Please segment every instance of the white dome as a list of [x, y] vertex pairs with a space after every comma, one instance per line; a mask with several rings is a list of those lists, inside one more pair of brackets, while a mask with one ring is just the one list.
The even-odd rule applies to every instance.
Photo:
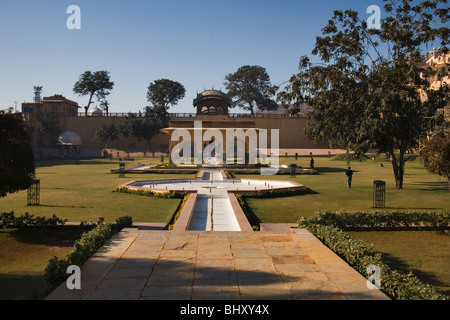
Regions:
[[100, 109], [96, 107], [95, 107], [89, 112], [89, 116], [101, 116], [103, 115], [103, 111]]
[[82, 142], [80, 137], [78, 133], [74, 132], [69, 130], [65, 132], [60, 135], [58, 140], [61, 145], [67, 145], [78, 146], [82, 145]]

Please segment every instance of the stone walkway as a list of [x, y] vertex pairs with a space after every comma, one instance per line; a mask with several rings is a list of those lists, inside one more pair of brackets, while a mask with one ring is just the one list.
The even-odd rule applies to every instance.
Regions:
[[81, 267], [81, 290], [68, 290], [64, 283], [48, 296], [47, 300], [94, 300], [98, 299], [127, 300], [291, 300], [384, 300], [388, 298], [380, 291], [368, 289], [364, 278], [326, 247], [309, 232], [301, 229], [277, 228], [282, 232], [194, 232], [154, 231], [131, 228], [122, 231]]

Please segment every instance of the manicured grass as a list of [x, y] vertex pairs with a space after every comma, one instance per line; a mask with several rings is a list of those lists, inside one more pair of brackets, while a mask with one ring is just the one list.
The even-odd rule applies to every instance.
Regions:
[[[352, 189], [347, 189], [345, 171], [348, 166], [346, 161], [336, 160], [332, 158], [315, 158], [315, 165], [318, 175], [299, 175], [295, 178], [285, 175], [270, 176], [236, 175], [237, 178], [245, 178], [283, 180], [291, 180], [309, 187], [315, 193], [287, 198], [263, 199], [248, 199], [248, 203], [262, 222], [271, 223], [296, 223], [300, 216], [309, 217], [314, 216], [316, 211], [322, 209], [328, 209], [334, 211], [342, 210], [351, 211], [358, 210], [367, 211], [374, 210], [373, 205], [373, 180], [386, 180], [386, 210], [410, 210], [431, 211], [450, 210], [450, 194], [448, 190], [448, 184], [444, 178], [427, 172], [419, 158], [407, 162], [403, 190], [396, 190], [393, 174], [392, 166], [388, 160], [378, 158], [374, 161], [368, 160], [361, 162], [352, 162], [350, 165], [354, 171]], [[288, 165], [292, 163], [309, 167], [309, 158], [301, 158], [297, 160], [293, 158], [281, 158], [279, 163]]]
[[[58, 160], [41, 162], [37, 162], [37, 179], [41, 180], [40, 206], [32, 207], [27, 206], [27, 195], [26, 190], [0, 199], [0, 212], [14, 211], [17, 216], [28, 212], [36, 216], [51, 216], [55, 214], [60, 218], [73, 222], [85, 221], [92, 222], [97, 222], [99, 217], [103, 217], [106, 222], [113, 222], [121, 216], [127, 215], [132, 217], [134, 222], [169, 222], [180, 202], [180, 199], [166, 199], [142, 197], [126, 194], [113, 193], [114, 188], [121, 184], [135, 180], [195, 178], [194, 174], [183, 175], [179, 174], [162, 175], [158, 174], [126, 174], [124, 178], [119, 178], [119, 174], [110, 174], [108, 170], [120, 167], [118, 161], [110, 160], [96, 159], [92, 160], [81, 160], [78, 164], [72, 160]], [[128, 162], [127, 166], [140, 163], [158, 163], [161, 158], [138, 159], [133, 162]]]
[[0, 229], [0, 300], [27, 300], [41, 298], [45, 287], [44, 272], [49, 260], [55, 256], [62, 258], [66, 257], [73, 249], [74, 242], [80, 238], [83, 231], [79, 230], [53, 230], [31, 229]]
[[439, 231], [393, 231], [389, 232], [348, 232], [352, 237], [364, 240], [366, 243], [373, 244], [375, 251], [382, 253], [382, 260], [393, 269], [406, 273], [412, 272], [419, 279], [434, 286], [444, 294], [450, 296], [450, 270], [449, 266], [450, 258], [450, 237]]
[[[450, 210], [448, 186], [444, 178], [427, 173], [419, 159], [407, 163], [404, 190], [395, 189], [390, 161], [381, 159], [350, 163], [355, 172], [352, 190], [346, 187], [345, 169], [348, 163], [331, 158], [316, 158], [315, 163], [318, 175], [298, 175], [295, 179], [288, 176], [271, 176], [237, 175], [238, 178], [292, 180], [313, 189], [314, 193], [302, 196], [266, 199], [249, 199], [249, 204], [262, 222], [283, 223], [295, 223], [300, 216], [311, 217], [318, 209], [343, 210], [372, 210], [373, 193], [373, 180], [387, 180], [387, 210]], [[17, 216], [27, 212], [36, 216], [51, 217], [54, 213], [60, 218], [78, 222], [83, 221], [96, 222], [100, 216], [107, 222], [112, 222], [120, 216], [130, 215], [134, 222], [169, 222], [181, 200], [141, 197], [129, 194], [112, 193], [117, 185], [134, 180], [195, 178], [194, 174], [180, 175], [144, 174], [126, 174], [126, 178], [119, 178], [117, 174], [109, 174], [109, 170], [120, 166], [117, 160], [83, 160], [78, 163], [58, 160], [37, 163], [37, 178], [41, 180], [41, 206], [27, 207], [25, 191], [0, 199], [0, 212], [14, 211]], [[73, 242], [81, 236], [66, 229], [59, 234], [46, 230], [0, 230], [0, 299], [32, 299], [36, 297], [43, 285], [42, 275], [49, 259], [54, 256], [65, 257], [72, 249]], [[434, 279], [436, 285], [448, 294], [449, 282], [449, 272], [441, 274], [438, 270], [448, 270], [449, 241], [447, 236], [408, 232], [403, 235], [399, 233], [370, 232], [355, 235], [375, 244], [375, 249], [397, 264], [394, 268], [414, 269], [418, 276], [425, 275], [425, 280]], [[309, 159], [280, 158], [281, 163], [309, 166]], [[128, 165], [143, 163], [159, 163], [159, 158], [138, 159]]]

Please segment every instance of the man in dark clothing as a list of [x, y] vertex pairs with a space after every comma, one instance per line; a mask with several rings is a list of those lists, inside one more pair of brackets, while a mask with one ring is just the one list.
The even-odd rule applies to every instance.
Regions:
[[348, 167], [348, 170], [346, 172], [347, 180], [348, 188], [352, 188], [351, 187], [353, 172], [351, 169], [351, 167]]
[[314, 169], [314, 158], [311, 158], [310, 164], [310, 168], [313, 169]]

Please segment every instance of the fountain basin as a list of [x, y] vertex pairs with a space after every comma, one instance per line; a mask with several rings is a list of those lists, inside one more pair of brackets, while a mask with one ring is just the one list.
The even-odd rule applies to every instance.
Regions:
[[243, 179], [227, 179], [223, 171], [209, 169], [200, 173], [198, 179], [194, 180], [184, 179], [169, 179], [132, 181], [120, 186], [122, 188], [127, 188], [131, 190], [145, 190], [157, 193], [182, 192], [190, 193], [190, 196], [175, 227], [174, 231], [184, 231], [188, 230], [197, 231], [253, 231], [244, 213], [236, 200], [235, 194], [249, 194], [280, 193], [297, 190], [303, 190], [304, 186], [291, 181], [273, 180]]

